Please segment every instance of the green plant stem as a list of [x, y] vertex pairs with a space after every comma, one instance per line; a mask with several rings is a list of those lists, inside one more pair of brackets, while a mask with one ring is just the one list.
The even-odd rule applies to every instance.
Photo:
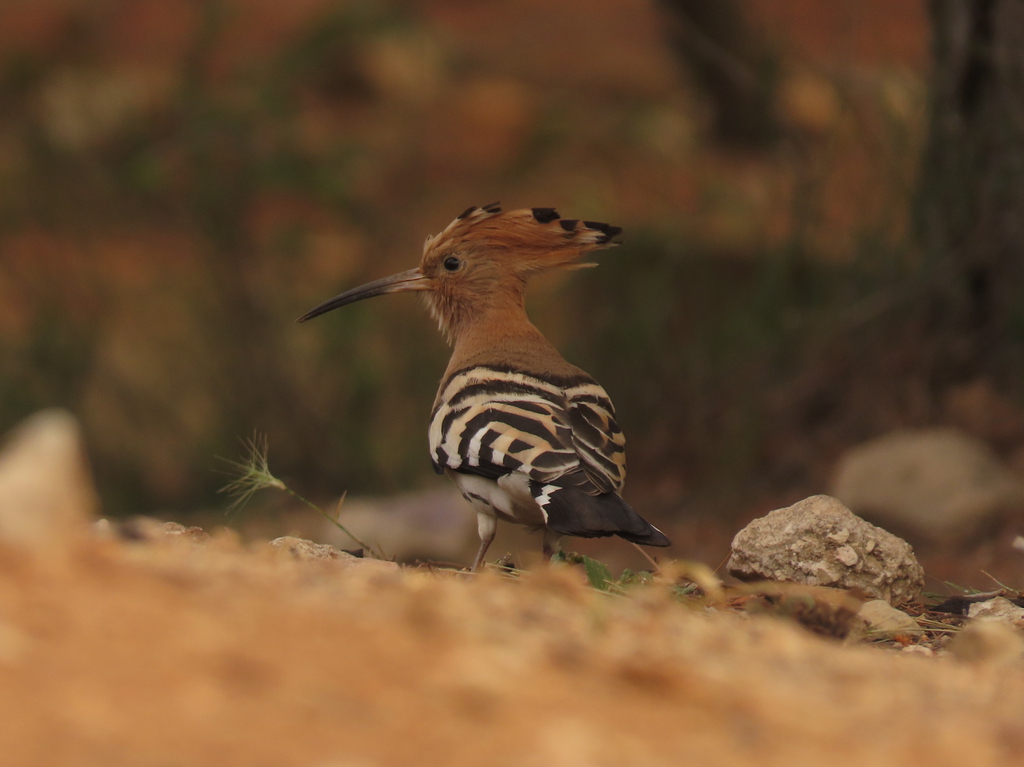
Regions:
[[[314, 510], [334, 525], [342, 532], [365, 550], [377, 554], [372, 547], [363, 541], [350, 531], [341, 523], [318, 506], [290, 488], [282, 483], [282, 489], [288, 494], [308, 507]], [[346, 492], [339, 503], [339, 507], [344, 500]]]

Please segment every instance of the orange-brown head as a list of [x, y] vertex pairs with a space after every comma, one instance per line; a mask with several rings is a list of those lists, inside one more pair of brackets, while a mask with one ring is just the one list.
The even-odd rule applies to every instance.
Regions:
[[320, 304], [297, 321], [303, 322], [342, 306], [373, 296], [406, 291], [426, 291], [427, 304], [447, 336], [455, 337], [478, 317], [487, 312], [522, 307], [525, 284], [532, 274], [554, 268], [580, 268], [594, 265], [578, 261], [586, 252], [616, 245], [610, 240], [621, 232], [620, 228], [601, 223], [561, 218], [553, 208], [535, 208], [503, 212], [497, 204], [468, 208], [440, 233], [427, 238], [419, 267], [363, 285]]

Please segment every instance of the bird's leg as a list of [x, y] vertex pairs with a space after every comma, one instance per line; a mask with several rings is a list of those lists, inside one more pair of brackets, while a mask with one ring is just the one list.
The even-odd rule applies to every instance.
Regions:
[[497, 522], [496, 517], [482, 512], [478, 512], [478, 532], [481, 542], [472, 566], [471, 571], [477, 571], [483, 562], [484, 557], [496, 534]]
[[558, 533], [554, 532], [549, 529], [544, 529], [542, 549], [544, 555], [549, 561], [560, 547], [559, 542], [562, 536]]

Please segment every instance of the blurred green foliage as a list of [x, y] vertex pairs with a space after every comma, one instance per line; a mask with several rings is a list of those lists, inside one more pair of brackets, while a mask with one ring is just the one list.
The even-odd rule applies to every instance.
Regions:
[[[918, 280], [898, 201], [907, 197], [919, 120], [913, 88], [895, 77], [881, 83], [903, 99], [890, 109], [881, 95], [864, 115], [824, 78], [793, 78], [806, 113], [758, 159], [711, 156], [689, 93], [671, 79], [648, 91], [570, 72], [565, 82], [526, 71], [532, 51], [489, 69], [444, 36], [414, 2], [331, 2], [255, 53], [235, 53], [245, 4], [197, 2], [182, 54], [158, 72], [112, 66], [103, 48], [109, 18], [83, 10], [69, 17], [59, 40], [49, 50], [10, 52], [0, 63], [0, 297], [13, 308], [0, 340], [0, 428], [48, 404], [67, 406], [83, 418], [106, 505], [111, 514], [218, 504], [217, 456], [234, 457], [254, 429], [268, 436], [275, 472], [308, 495], [390, 491], [430, 481], [424, 428], [446, 349], [413, 300], [370, 301], [298, 328], [292, 318], [342, 289], [413, 264], [420, 240], [466, 206], [513, 194], [520, 205], [572, 205], [571, 215], [625, 224], [627, 245], [601, 256], [601, 268], [538, 289], [530, 309], [571, 360], [593, 373], [613, 395], [629, 440], [634, 493], [677, 497], [703, 488], [766, 485], [774, 492], [821, 482], [821, 454], [878, 426], [843, 399], [858, 366], [868, 366]], [[875, 219], [842, 230], [855, 241], [836, 244], [824, 207], [834, 167], [848, 144], [864, 145], [892, 185]]]
[[[349, 172], [363, 147], [343, 133], [313, 150], [298, 136], [299, 101], [316, 89], [336, 91], [340, 101], [365, 98], [370, 86], [361, 80], [352, 59], [359, 43], [415, 24], [407, 11], [381, 3], [352, 3], [318, 17], [271, 57], [224, 71], [217, 58], [233, 12], [227, 5], [213, 2], [198, 4], [201, 14], [193, 39], [159, 108], [132, 113], [107, 132], [101, 117], [69, 109], [69, 127], [42, 124], [37, 102], [56, 78], [70, 79], [68, 99], [96, 99], [108, 84], [93, 78], [101, 53], [82, 23], [70, 23], [65, 44], [83, 53], [69, 70], [61, 60], [8, 59], [0, 85], [7, 131], [24, 149], [23, 163], [8, 176], [0, 216], [10, 233], [33, 226], [62, 238], [87, 241], [121, 229], [172, 227], [186, 232], [197, 243], [184, 272], [145, 287], [151, 293], [124, 301], [99, 268], [85, 284], [70, 284], [29, 261], [8, 263], [3, 274], [36, 318], [22, 339], [1, 344], [0, 423], [7, 425], [41, 407], [60, 404], [82, 414], [95, 445], [96, 466], [108, 505], [114, 512], [150, 507], [155, 503], [193, 504], [209, 498], [224, 479], [211, 471], [217, 455], [235, 455], [237, 439], [258, 427], [270, 434], [281, 470], [297, 473], [315, 489], [398, 487], [411, 472], [412, 458], [401, 451], [382, 460], [389, 438], [380, 435], [384, 398], [418, 377], [416, 354], [387, 355], [393, 365], [357, 353], [368, 344], [361, 308], [337, 318], [332, 327], [299, 330], [290, 322], [303, 306], [295, 296], [311, 228], [301, 215], [281, 222], [262, 242], [253, 231], [253, 213], [268, 195], [292, 195], [330, 220], [350, 222], [361, 214], [349, 191]], [[104, 354], [102, 337], [118, 323], [179, 321], [183, 326], [149, 337], [159, 363], [152, 376], [178, 369], [151, 387], [127, 379], [148, 377], [109, 371], [95, 382], [91, 368]], [[109, 422], [88, 392], [94, 385], [115, 391], [118, 423]], [[166, 319], [131, 314], [147, 299], [172, 305], [176, 312]], [[146, 477], [148, 463], [184, 464], [164, 480]], [[296, 353], [299, 332], [317, 337], [303, 358]], [[190, 426], [189, 407], [204, 411], [204, 423]], [[114, 316], [113, 306], [127, 303], [127, 310]], [[317, 286], [317, 296], [335, 286]], [[82, 306], [67, 308], [69, 298]]]

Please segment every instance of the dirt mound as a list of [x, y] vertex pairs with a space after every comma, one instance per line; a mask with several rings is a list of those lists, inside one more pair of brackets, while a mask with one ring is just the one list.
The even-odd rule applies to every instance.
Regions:
[[1017, 670], [959, 665], [949, 659], [924, 659], [821, 640], [782, 622], [688, 608], [661, 587], [645, 586], [624, 597], [597, 593], [568, 568], [548, 569], [516, 579], [354, 566], [334, 560], [302, 561], [263, 545], [247, 549], [228, 535], [197, 542], [182, 536], [146, 543], [88, 539], [57, 555], [0, 550], [0, 733], [5, 763], [23, 765], [188, 765], [563, 764], [568, 765], [697, 764], [1004, 764], [1023, 749], [1024, 674]]

